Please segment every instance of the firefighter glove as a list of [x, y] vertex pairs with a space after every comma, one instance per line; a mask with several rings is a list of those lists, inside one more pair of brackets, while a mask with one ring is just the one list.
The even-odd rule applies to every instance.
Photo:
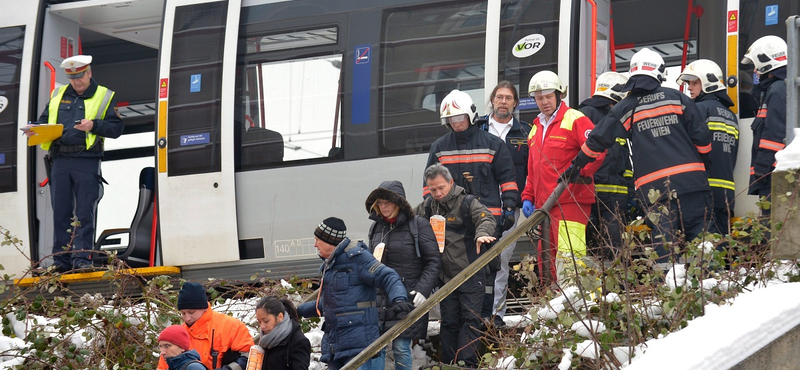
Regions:
[[535, 207], [532, 203], [532, 202], [528, 200], [524, 200], [522, 210], [525, 217], [530, 217], [533, 212], [535, 211]]
[[575, 164], [571, 164], [569, 168], [560, 175], [558, 181], [559, 182], [573, 183], [580, 176], [580, 172], [582, 168]]
[[512, 228], [515, 222], [515, 209], [512, 207], [506, 207], [503, 211], [501, 219], [502, 223], [502, 231], [508, 230]]

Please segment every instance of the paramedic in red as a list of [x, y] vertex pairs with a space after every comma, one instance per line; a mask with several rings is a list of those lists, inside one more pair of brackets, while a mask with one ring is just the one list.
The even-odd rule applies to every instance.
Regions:
[[[753, 63], [755, 71], [759, 77], [759, 84], [753, 91], [760, 91], [760, 107], [756, 117], [751, 125], [753, 132], [753, 140], [751, 152], [750, 185], [748, 194], [758, 196], [762, 200], [769, 200], [771, 193], [771, 174], [775, 167], [775, 153], [784, 148], [787, 118], [787, 90], [785, 80], [787, 73], [787, 43], [779, 37], [770, 35], [762, 37], [754, 42], [747, 51], [742, 60], [743, 65]], [[760, 210], [765, 217], [770, 214], [770, 208]]]
[[[650, 217], [646, 217], [659, 257], [659, 267], [666, 270], [671, 251], [666, 248], [664, 242], [677, 241], [676, 231], [683, 230], [686, 240], [691, 240], [706, 231], [715, 233], [716, 229], [710, 221], [713, 209], [705, 162], [711, 150], [711, 134], [699, 110], [690, 98], [677, 90], [663, 87], [665, 65], [661, 55], [644, 47], [632, 57], [630, 65], [631, 76], [623, 91], [630, 91], [628, 96], [613, 107], [609, 114], [596, 126], [573, 163], [575, 168], [580, 168], [593, 160], [607, 148], [615, 144], [618, 136], [626, 137], [631, 143], [636, 192], [642, 204], [646, 204], [652, 215], [659, 215], [657, 222], [651, 222]], [[657, 191], [661, 195], [652, 203], [648, 193]], [[662, 206], [670, 211], [664, 214]]]
[[[566, 89], [556, 74], [550, 71], [540, 71], [532, 77], [528, 89], [530, 96], [534, 98], [541, 112], [535, 120], [528, 138], [529, 147], [528, 170], [526, 185], [522, 195], [524, 216], [529, 217], [535, 209], [541, 207], [557, 186], [559, 175], [567, 169], [594, 126], [590, 119], [578, 110], [570, 108], [562, 100], [566, 94]], [[578, 258], [586, 255], [586, 227], [595, 197], [592, 175], [602, 163], [602, 157], [591, 166], [583, 170], [580, 174], [560, 197], [557, 204], [550, 211], [550, 241], [554, 247], [539, 245], [537, 252], [540, 257], [544, 250], [549, 256], [550, 266], [542, 266], [542, 258], [537, 258], [539, 270], [543, 273], [549, 273], [550, 281], [564, 280], [559, 277], [556, 256], [562, 260], [572, 255]]]

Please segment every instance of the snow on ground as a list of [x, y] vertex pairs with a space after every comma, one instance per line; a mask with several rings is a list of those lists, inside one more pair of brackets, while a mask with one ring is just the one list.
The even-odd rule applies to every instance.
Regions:
[[[800, 283], [784, 283], [776, 280], [764, 287], [750, 286], [729, 305], [719, 306], [711, 303], [705, 307], [706, 315], [692, 320], [686, 328], [662, 338], [653, 339], [634, 348], [635, 356], [630, 365], [625, 366], [629, 361], [621, 361], [626, 369], [634, 370], [645, 369], [726, 369], [740, 362], [768, 343], [800, 324]], [[216, 310], [229, 313], [246, 323], [254, 336], [257, 332], [257, 323], [253, 306], [259, 298], [228, 300], [213, 307]], [[13, 314], [8, 316], [17, 338], [0, 335], [0, 353], [25, 346], [26, 323], [17, 321]], [[591, 358], [597, 356], [597, 346], [590, 339], [578, 344], [575, 352], [565, 349], [559, 369], [568, 369], [573, 355]], [[319, 347], [323, 335], [321, 325], [306, 334], [312, 344], [312, 359], [310, 370], [321, 370], [327, 367], [319, 361]], [[433, 365], [424, 351], [419, 345], [413, 348], [414, 368]], [[509, 326], [525, 325], [530, 322], [530, 315], [508, 316], [504, 319]], [[7, 369], [22, 362], [12, 356], [0, 356], [0, 369]], [[497, 369], [513, 369], [514, 358], [500, 359]], [[628, 359], [630, 349], [622, 347], [612, 349], [619, 359]], [[438, 334], [439, 322], [431, 321], [428, 328], [428, 336]], [[570, 291], [566, 291], [566, 297], [556, 298], [558, 305], [570, 299]], [[72, 335], [79, 347], [84, 346], [79, 335]], [[592, 322], [587, 324], [599, 328], [603, 323]], [[39, 322], [46, 323], [49, 319], [35, 317]], [[393, 363], [387, 362], [387, 369], [393, 369]], [[300, 296], [290, 297], [297, 302]], [[675, 276], [680, 275], [681, 271], [674, 271]], [[154, 344], [154, 357], [158, 355]], [[604, 297], [613, 301], [615, 297]]]

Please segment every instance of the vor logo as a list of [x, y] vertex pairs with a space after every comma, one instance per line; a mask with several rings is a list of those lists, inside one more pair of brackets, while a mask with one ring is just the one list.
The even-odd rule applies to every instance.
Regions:
[[513, 47], [512, 53], [515, 57], [520, 58], [524, 58], [532, 55], [536, 53], [541, 50], [545, 43], [545, 37], [540, 34], [532, 34], [524, 37], [515, 43]]

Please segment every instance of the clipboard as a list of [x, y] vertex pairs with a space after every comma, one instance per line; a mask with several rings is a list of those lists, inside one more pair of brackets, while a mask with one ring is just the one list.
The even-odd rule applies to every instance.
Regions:
[[30, 130], [37, 134], [29, 137], [28, 138], [28, 146], [34, 146], [42, 143], [49, 142], [53, 141], [61, 137], [63, 132], [63, 124], [45, 124], [41, 125], [36, 125], [29, 128], [21, 128], [21, 130], [26, 131]]

